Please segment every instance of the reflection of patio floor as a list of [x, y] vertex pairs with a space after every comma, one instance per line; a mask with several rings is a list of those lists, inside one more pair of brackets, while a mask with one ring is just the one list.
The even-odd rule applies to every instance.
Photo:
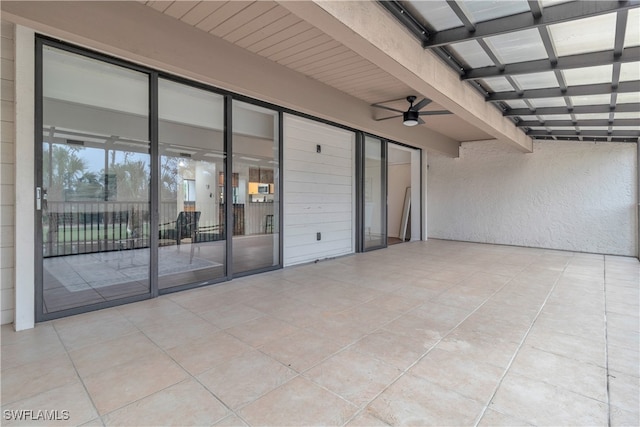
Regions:
[[[47, 313], [129, 297], [149, 295], [149, 249], [124, 249], [120, 251], [53, 257], [44, 259], [43, 277], [44, 287], [44, 312]], [[192, 245], [188, 240], [183, 240], [182, 244], [159, 247], [159, 267], [158, 288], [162, 290], [188, 284], [206, 283], [225, 277], [226, 241], [222, 240], [198, 243], [193, 246], [193, 257], [190, 261]], [[236, 273], [267, 267], [277, 262], [278, 253], [274, 254], [274, 239], [278, 239], [278, 234], [266, 234], [249, 236], [234, 236], [234, 259], [233, 268]]]
[[[59, 282], [71, 292], [107, 287], [127, 282], [146, 282], [149, 275], [149, 249], [133, 249], [124, 251], [74, 255], [44, 259], [44, 268]], [[191, 260], [189, 244], [179, 251], [174, 247], [160, 249], [158, 267], [161, 276], [221, 266], [223, 264], [195, 256]]]

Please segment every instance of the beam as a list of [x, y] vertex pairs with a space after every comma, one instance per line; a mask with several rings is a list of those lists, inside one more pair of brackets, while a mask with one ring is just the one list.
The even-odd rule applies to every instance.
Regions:
[[1, 1], [3, 19], [23, 24], [39, 32], [169, 73], [267, 102], [296, 111], [413, 146], [436, 151], [454, 157], [458, 155], [459, 142], [423, 126], [414, 129], [395, 123], [376, 122], [372, 119], [370, 104], [343, 92], [198, 29], [167, 15], [162, 14], [138, 2], [93, 2]]
[[623, 63], [636, 62], [640, 61], [640, 46], [635, 46], [624, 49], [620, 55], [616, 57], [615, 50], [612, 50], [561, 57], [557, 58], [557, 62], [555, 64], [548, 59], [544, 59], [510, 64], [505, 64], [503, 70], [499, 67], [485, 67], [473, 69], [466, 72], [461, 78], [464, 80], [474, 80], [493, 77], [509, 75], [518, 75], [559, 70], [565, 70], [606, 65], [613, 63]]
[[540, 136], [531, 135], [532, 139], [539, 141], [569, 141], [592, 142], [603, 142], [626, 143], [636, 143], [639, 138], [633, 137], [623, 137], [601, 136], [596, 137], [592, 136], [587, 137], [576, 135], [568, 136], [538, 135]]
[[560, 23], [637, 7], [640, 3], [638, 0], [626, 0], [622, 1], [574, 1], [544, 8], [542, 16], [536, 18], [531, 11], [477, 23], [473, 32], [469, 31], [464, 27], [459, 27], [430, 34], [424, 44], [424, 48], [431, 48], [469, 40], [473, 40], [484, 37], [488, 37], [548, 25]]
[[604, 113], [617, 112], [640, 112], [640, 103], [628, 103], [624, 104], [618, 104], [612, 108], [609, 104], [578, 106], [572, 108], [564, 107], [544, 107], [533, 109], [533, 110], [525, 108], [513, 109], [506, 111], [503, 114], [508, 117], [539, 114], [537, 115], [580, 114]]
[[465, 121], [499, 140], [507, 142], [523, 152], [532, 152], [532, 141], [496, 108], [486, 104], [483, 96], [470, 85], [460, 81], [459, 73], [440, 60], [434, 52], [423, 49], [421, 45], [402, 23], [389, 14], [385, 6], [377, 2], [362, 1], [348, 2], [320, 0], [312, 1], [289, 1], [283, 0], [277, 2], [283, 7], [322, 31], [382, 69], [405, 83], [421, 95], [428, 97]]
[[547, 98], [573, 96], [597, 95], [615, 93], [628, 93], [637, 92], [640, 85], [640, 81], [626, 81], [619, 84], [617, 88], [612, 87], [610, 83], [569, 86], [564, 92], [559, 88], [552, 88], [525, 90], [522, 94], [514, 91], [504, 92], [498, 92], [488, 95], [486, 99], [491, 102], [512, 100], [525, 99]]
[[625, 131], [617, 130], [612, 131], [602, 130], [590, 130], [586, 129], [579, 132], [572, 130], [555, 130], [551, 131], [543, 130], [531, 130], [526, 134], [532, 137], [544, 137], [548, 136], [563, 137], [576, 137], [580, 136], [585, 137], [603, 137], [636, 138], [640, 137], [640, 130], [623, 130]]
[[538, 127], [540, 126], [553, 127], [562, 126], [560, 127], [573, 126], [583, 127], [586, 126], [640, 126], [640, 119], [619, 119], [611, 121], [608, 119], [603, 119], [597, 120], [579, 120], [575, 121], [569, 120], [553, 120], [539, 121], [535, 120], [521, 121], [516, 124], [519, 127]]

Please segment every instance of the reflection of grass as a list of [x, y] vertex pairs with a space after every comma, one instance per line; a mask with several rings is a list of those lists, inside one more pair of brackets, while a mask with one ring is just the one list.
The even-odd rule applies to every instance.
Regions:
[[[84, 242], [88, 242], [104, 240], [118, 240], [132, 237], [128, 234], [126, 224], [121, 226], [119, 225], [105, 229], [105, 227], [77, 225], [58, 228], [57, 239], [57, 243]], [[142, 232], [138, 237], [145, 238], [149, 238], [148, 224], [144, 223]], [[49, 227], [45, 225], [43, 228], [43, 241], [47, 244], [49, 235], [48, 231]]]

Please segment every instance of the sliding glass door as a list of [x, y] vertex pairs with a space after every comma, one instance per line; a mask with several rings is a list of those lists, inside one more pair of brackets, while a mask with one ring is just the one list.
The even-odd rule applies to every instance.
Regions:
[[42, 136], [37, 171], [39, 236], [42, 265], [42, 293], [39, 299], [40, 309], [45, 315], [84, 306], [106, 303], [113, 300], [150, 294], [150, 206], [149, 75], [43, 45], [42, 56]]
[[385, 247], [387, 240], [387, 202], [386, 185], [387, 181], [386, 174], [386, 157], [387, 143], [383, 140], [365, 135], [362, 147], [361, 185], [363, 185], [362, 221], [361, 240], [361, 246], [363, 251]]
[[233, 101], [233, 169], [237, 186], [233, 186], [233, 240], [233, 273], [238, 274], [271, 268], [280, 264], [280, 249], [279, 226], [280, 217], [279, 168], [279, 145], [280, 119], [277, 111], [238, 101]]
[[36, 141], [36, 205], [37, 217], [36, 244], [36, 319], [41, 321], [152, 297], [164, 293], [210, 284], [281, 266], [280, 203], [281, 112], [236, 99], [233, 94], [222, 94], [213, 89], [61, 43], [38, 37], [36, 61], [36, 122], [41, 132]]
[[224, 97], [215, 93], [164, 79], [158, 80], [159, 151], [160, 156], [158, 250], [158, 289], [177, 288], [192, 284], [202, 284], [226, 276], [226, 239], [224, 227], [226, 211], [224, 201], [225, 156], [224, 127]]

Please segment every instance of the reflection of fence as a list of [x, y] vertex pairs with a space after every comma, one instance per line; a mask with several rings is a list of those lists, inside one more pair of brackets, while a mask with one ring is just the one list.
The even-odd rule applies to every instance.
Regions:
[[44, 248], [43, 255], [47, 257], [149, 247], [149, 203], [139, 202], [53, 202], [49, 201], [43, 219], [43, 242]]

